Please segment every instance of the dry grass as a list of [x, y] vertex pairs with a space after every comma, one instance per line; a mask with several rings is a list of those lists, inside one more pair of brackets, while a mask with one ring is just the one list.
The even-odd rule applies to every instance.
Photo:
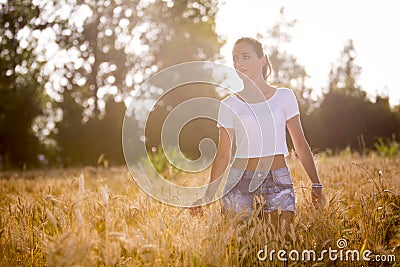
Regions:
[[[348, 242], [346, 249], [370, 250], [375, 254], [394, 254], [400, 260], [400, 169], [400, 158], [381, 158], [374, 155], [363, 157], [345, 154], [336, 157], [316, 156], [317, 165], [324, 184], [327, 204], [323, 210], [314, 210], [309, 202], [310, 184], [304, 171], [297, 161], [289, 161], [296, 188], [297, 202], [297, 212], [295, 221], [288, 238], [284, 239], [262, 223], [254, 216], [246, 220], [239, 216], [227, 216], [220, 213], [218, 203], [210, 206], [202, 217], [192, 217], [187, 209], [182, 209], [162, 204], [146, 196], [133, 181], [125, 168], [64, 170], [60, 171], [54, 170], [19, 173], [3, 173], [0, 182], [0, 266], [35, 266], [39, 265], [58, 266], [262, 266], [276, 266], [281, 264], [275, 256], [273, 261], [259, 261], [256, 253], [267, 245], [268, 249], [305, 250], [313, 249], [318, 252], [328, 248], [337, 249], [336, 242], [339, 238], [345, 238]], [[368, 266], [367, 262], [331, 261], [326, 257], [321, 261], [302, 262], [298, 261], [289, 262], [288, 266]], [[395, 261], [388, 264], [395, 266]]]

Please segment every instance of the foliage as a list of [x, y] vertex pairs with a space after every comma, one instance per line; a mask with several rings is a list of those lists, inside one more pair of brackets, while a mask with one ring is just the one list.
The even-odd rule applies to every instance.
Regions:
[[[98, 155], [89, 154], [99, 144], [111, 156], [112, 149], [118, 152], [122, 151], [117, 145], [105, 146], [109, 143], [88, 137], [99, 132], [100, 121], [104, 128], [102, 132], [116, 126], [112, 121], [98, 120], [95, 115], [85, 112], [89, 107], [96, 111], [100, 100], [106, 102], [107, 94], [99, 93], [109, 87], [115, 87], [117, 92], [109, 95], [109, 99], [117, 96], [123, 98], [135, 93], [135, 101], [139, 102], [150, 98], [154, 100], [161, 96], [157, 93], [152, 93], [141, 88], [142, 82], [157, 70], [179, 63], [199, 59], [208, 60], [217, 58], [221, 44], [215, 31], [215, 17], [217, 10], [214, 1], [182, 1], [168, 2], [164, 1], [147, 4], [129, 1], [124, 1], [105, 6], [106, 2], [90, 1], [88, 5], [94, 15], [84, 25], [84, 29], [81, 33], [77, 28], [74, 34], [79, 37], [79, 44], [65, 42], [65, 44], [77, 47], [86, 44], [86, 50], [82, 52], [84, 60], [95, 59], [88, 68], [83, 64], [79, 70], [68, 70], [72, 73], [70, 85], [77, 80], [75, 76], [86, 78], [86, 83], [79, 89], [76, 83], [73, 88], [74, 92], [64, 91], [64, 95], [70, 95], [74, 97], [76, 103], [82, 106], [83, 120], [89, 121], [89, 125], [99, 123], [98, 127], [93, 128], [82, 126], [87, 129], [96, 129], [95, 133], [87, 130], [86, 149], [84, 153], [87, 158], [96, 159]], [[171, 97], [164, 97], [153, 111], [147, 125], [152, 127], [146, 131], [147, 147], [159, 146], [160, 128], [165, 114], [169, 112], [169, 108], [184, 99], [189, 99], [196, 96], [195, 90], [187, 90]], [[65, 128], [63, 124], [75, 124], [77, 128], [81, 128], [78, 120], [68, 121], [68, 110], [70, 106], [61, 104], [66, 114], [65, 118], [59, 124], [61, 137]], [[122, 163], [121, 159], [122, 155], [114, 152], [112, 157], [118, 162]], [[136, 113], [146, 112], [146, 108], [142, 106], [142, 110], [135, 110]], [[99, 73], [103, 66], [108, 66], [104, 72]], [[116, 80], [111, 84], [104, 84], [108, 80]], [[103, 99], [98, 99], [98, 95], [103, 95]], [[74, 162], [82, 162], [76, 158]], [[91, 107], [88, 101], [95, 105]], [[133, 46], [129, 50], [125, 47]], [[108, 110], [109, 100], [106, 104]], [[121, 130], [122, 126], [116, 129]]]
[[198, 60], [215, 60], [220, 58], [220, 47], [224, 44], [223, 37], [217, 35], [215, 28], [215, 18], [218, 12], [218, 1], [214, 0], [200, 0], [196, 1], [190, 0], [185, 1], [164, 1], [158, 4], [149, 6], [148, 13], [153, 15], [152, 22], [157, 25], [160, 32], [159, 38], [164, 41], [157, 43], [155, 54], [155, 58], [160, 69], [184, 62]]
[[37, 164], [37, 157], [38, 153], [42, 152], [42, 147], [35, 135], [33, 128], [35, 118], [41, 114], [43, 109], [46, 98], [43, 93], [43, 87], [40, 81], [39, 76], [41, 63], [33, 52], [38, 41], [35, 37], [37, 32], [45, 25], [38, 21], [39, 11], [38, 7], [26, 1], [7, 1], [9, 2], [0, 4], [0, 115], [0, 168], [13, 166], [24, 168], [27, 164], [31, 167]]
[[182, 173], [181, 169], [176, 167], [171, 161], [177, 163], [177, 165], [182, 167], [179, 155], [180, 151], [176, 148], [171, 149], [167, 149], [165, 152], [161, 146], [154, 149], [150, 152], [148, 154], [145, 158], [140, 158], [140, 162], [144, 167], [147, 173], [153, 173], [155, 168], [156, 172], [166, 178], [172, 181], [181, 173]]
[[384, 138], [400, 131], [400, 125], [399, 112], [391, 109], [388, 97], [377, 96], [374, 103], [368, 99], [366, 92], [357, 84], [362, 69], [357, 65], [356, 50], [352, 40], [347, 40], [338, 60], [331, 67], [328, 87], [326, 91], [318, 102], [312, 101], [311, 96], [312, 89], [305, 86], [308, 76], [305, 68], [298, 63], [295, 56], [287, 53], [285, 48], [291, 41], [291, 30], [296, 26], [296, 20], [288, 20], [285, 16], [284, 7], [280, 12], [280, 20], [269, 30], [266, 38], [259, 34], [258, 38], [265, 39], [266, 46], [273, 68], [273, 74], [269, 81], [279, 86], [291, 88], [296, 94], [306, 135], [314, 149], [321, 149], [342, 150], [348, 147], [365, 152], [368, 149], [374, 149], [374, 142], [380, 137]]
[[385, 157], [389, 157], [396, 156], [398, 155], [400, 150], [400, 146], [399, 142], [396, 141], [395, 136], [393, 136], [392, 139], [386, 138], [387, 139], [380, 138], [376, 141], [375, 146], [380, 156]]
[[125, 111], [125, 103], [117, 102], [113, 100], [109, 101], [106, 107], [104, 118], [94, 118], [86, 123], [82, 123], [82, 107], [77, 103], [73, 97], [66, 93], [64, 93], [65, 98], [61, 105], [64, 111], [64, 116], [63, 123], [59, 123], [59, 130], [57, 134], [53, 134], [52, 138], [57, 141], [58, 147], [58, 154], [61, 162], [55, 162], [52, 164], [60, 164], [66, 167], [76, 165], [80, 166], [91, 165], [96, 165], [98, 158], [102, 155], [112, 165], [121, 165], [124, 163], [122, 147], [122, 133], [121, 133]]
[[[391, 108], [389, 104], [388, 98], [377, 96], [375, 102], [368, 99], [366, 93], [358, 86], [356, 82], [361, 70], [355, 63], [355, 49], [352, 41], [350, 39], [346, 44], [336, 65], [332, 65], [328, 90], [322, 97], [319, 107], [313, 110], [309, 118], [305, 123], [305, 128], [308, 133], [309, 138], [313, 146], [322, 149], [329, 148], [341, 150], [349, 146], [354, 149], [364, 150], [366, 148], [373, 149], [375, 140], [380, 137], [388, 137], [400, 131], [400, 121], [398, 116]], [[364, 140], [361, 148], [359, 140], [361, 136]]]
[[[175, 64], [196, 60], [217, 60], [225, 38], [215, 32], [215, 18], [220, 6], [216, 0], [158, 1], [130, 1], [126, 0], [96, 1], [91, 0], [41, 1], [19, 0], [0, 3], [0, 133], [0, 168], [32, 167], [38, 164], [38, 155], [45, 156], [51, 164], [62, 166], [95, 164], [101, 154], [112, 164], [123, 164], [120, 134], [124, 105], [135, 95], [139, 107], [134, 114], [139, 121], [131, 127], [142, 130], [144, 123], [139, 118], [142, 113], [147, 113], [140, 101], [159, 100], [150, 113], [145, 137], [147, 149], [160, 144], [162, 122], [172, 109], [181, 102], [194, 97], [204, 96], [220, 99], [215, 87], [196, 84], [179, 88], [169, 95], [162, 95], [162, 90], [144, 90], [141, 85], [154, 73]], [[258, 36], [261, 41], [265, 40], [266, 48], [275, 69], [270, 81], [278, 86], [292, 88], [297, 96], [307, 137], [314, 149], [324, 149], [341, 150], [348, 146], [353, 150], [360, 146], [360, 137], [364, 140], [361, 150], [371, 149], [386, 150], [378, 138], [389, 138], [393, 134], [400, 135], [400, 108], [391, 109], [387, 97], [378, 96], [372, 101], [357, 83], [362, 69], [357, 65], [355, 46], [351, 39], [347, 41], [337, 61], [332, 65], [327, 90], [318, 102], [311, 99], [312, 88], [306, 86], [308, 74], [295, 56], [287, 53], [285, 48], [291, 41], [291, 31], [296, 24], [296, 20], [286, 20], [283, 7], [280, 18], [265, 36]], [[179, 146], [189, 158], [199, 157], [198, 143], [206, 136], [217, 141], [217, 131], [211, 121], [197, 119], [191, 126], [183, 128]], [[189, 70], [180, 75], [191, 75]], [[134, 147], [142, 144], [134, 141]]]
[[139, 1], [73, 1], [60, 4], [65, 9], [71, 10], [71, 15], [82, 16], [83, 20], [79, 23], [66, 20], [60, 20], [56, 31], [57, 37], [56, 41], [62, 50], [73, 53], [77, 60], [74, 64], [66, 63], [58, 66], [67, 82], [61, 85], [65, 90], [74, 90], [74, 96], [77, 102], [83, 107], [84, 121], [104, 113], [104, 107], [109, 93], [113, 96], [127, 94], [132, 90], [132, 83], [126, 81], [132, 79], [132, 75], [144, 69], [149, 69], [153, 63], [149, 61], [142, 54], [135, 51], [136, 47], [141, 45], [141, 42], [135, 43], [136, 40], [145, 39], [142, 32], [138, 32], [138, 28], [142, 27], [145, 22], [141, 15], [143, 11]]
[[[163, 124], [167, 117], [180, 104], [188, 100], [203, 97], [213, 98], [218, 100], [222, 98], [218, 94], [214, 85], [196, 83], [181, 86], [172, 90], [158, 99], [158, 101], [154, 106], [147, 119], [145, 129], [146, 143], [145, 143], [147, 150], [160, 146]], [[190, 158], [195, 159], [201, 155], [198, 147], [201, 140], [205, 138], [209, 138], [213, 139], [214, 143], [218, 143], [218, 130], [214, 121], [204, 118], [197, 118], [198, 114], [203, 114], [204, 105], [198, 104], [193, 104], [190, 109], [185, 112], [174, 112], [174, 121], [170, 124], [176, 124], [177, 129], [181, 129], [179, 133], [179, 143], [174, 146], [179, 145], [182, 151]], [[182, 121], [179, 116], [184, 117], [189, 114], [193, 114], [194, 119], [188, 122], [184, 125], [177, 125]], [[217, 117], [219, 105], [205, 107], [213, 112], [215, 117]], [[173, 140], [177, 137], [172, 136]], [[169, 135], [167, 132], [163, 134]]]
[[[113, 101], [120, 103], [127, 100], [141, 88], [141, 84], [156, 71], [177, 63], [195, 60], [217, 59], [223, 40], [215, 33], [215, 16], [218, 10], [217, 1], [159, 1], [155, 2], [137, 1], [59, 1], [48, 0], [36, 3], [28, 1], [9, 1], [5, 4], [1, 4], [1, 24], [5, 26], [0, 31], [1, 50], [0, 117], [0, 162], [7, 161], [11, 168], [35, 159], [39, 152], [51, 157], [51, 162], [65, 165], [76, 164], [94, 164], [99, 155], [106, 154], [114, 162], [123, 163], [121, 146], [116, 141], [120, 129], [120, 108], [116, 114], [112, 112], [114, 107]], [[54, 143], [60, 154], [50, 156], [50, 151], [39, 151], [39, 140], [54, 151]], [[48, 38], [48, 44], [44, 46], [42, 38]], [[114, 138], [110, 141], [98, 137]], [[143, 98], [147, 97], [148, 92], [144, 92]], [[111, 114], [105, 116], [107, 109]], [[33, 121], [35, 132], [31, 129]], [[19, 113], [22, 105], [24, 111]]]
[[[152, 199], [142, 192], [129, 176], [125, 168], [92, 168], [1, 173], [0, 186], [0, 265], [5, 266], [69, 266], [73, 265], [86, 266], [278, 266], [289, 265], [279, 261], [275, 254], [274, 260], [258, 261], [257, 254], [260, 249], [277, 250], [315, 250], [319, 255], [325, 249], [339, 250], [336, 242], [343, 238], [347, 243], [342, 255], [348, 250], [372, 251], [371, 258], [375, 255], [395, 255], [398, 262], [400, 255], [398, 247], [400, 243], [400, 189], [397, 177], [399, 158], [364, 157], [352, 154], [345, 160], [331, 156], [318, 165], [327, 201], [325, 209], [315, 210], [310, 202], [310, 182], [299, 161], [289, 162], [294, 180], [297, 205], [295, 221], [286, 238], [275, 232], [266, 224], [259, 220], [256, 213], [248, 218], [221, 213], [218, 202], [204, 209], [204, 216], [190, 216], [189, 210], [169, 206]], [[322, 261], [291, 261], [292, 266], [316, 264], [320, 266], [352, 266], [369, 265], [363, 261], [330, 260], [326, 252]], [[205, 172], [193, 178], [200, 179], [209, 174]], [[391, 261], [382, 264], [391, 266], [397, 262]], [[187, 177], [182, 176], [182, 180], [177, 182], [184, 184]]]
[[356, 52], [352, 38], [346, 41], [346, 42], [337, 63], [331, 67], [331, 70], [329, 76], [329, 84], [328, 91], [340, 91], [345, 94], [353, 96], [357, 98], [365, 98], [366, 94], [357, 83], [358, 78], [361, 73], [361, 67], [356, 64]]

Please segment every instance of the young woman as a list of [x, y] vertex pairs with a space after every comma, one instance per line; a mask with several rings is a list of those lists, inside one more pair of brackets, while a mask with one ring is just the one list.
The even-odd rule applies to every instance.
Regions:
[[[225, 194], [221, 201], [223, 209], [228, 210], [240, 211], [244, 209], [250, 211], [254, 209], [255, 195], [260, 197], [265, 215], [269, 215], [274, 226], [278, 227], [283, 224], [284, 228], [292, 222], [295, 211], [295, 197], [292, 180], [285, 159], [288, 154], [288, 150], [286, 142], [286, 127], [289, 132], [296, 152], [312, 183], [312, 199], [315, 206], [320, 206], [324, 200], [321, 183], [318, 175], [310, 148], [305, 138], [300, 119], [297, 101], [292, 90], [284, 88], [276, 88], [268, 84], [266, 80], [271, 73], [271, 65], [268, 58], [264, 53], [261, 43], [252, 38], [245, 37], [236, 41], [233, 50], [233, 57], [234, 67], [243, 81], [244, 89], [237, 94], [228, 97], [222, 101], [218, 116], [219, 142], [215, 159], [212, 166], [210, 184], [222, 176], [229, 166], [234, 136], [236, 137], [236, 154], [229, 171], [227, 182], [234, 181], [234, 186], [225, 186]], [[207, 200], [213, 199], [215, 192], [215, 186], [209, 186], [203, 200], [199, 200], [198, 204], [203, 203]], [[192, 208], [192, 213], [202, 212], [200, 207]], [[273, 129], [271, 138], [271, 128]]]

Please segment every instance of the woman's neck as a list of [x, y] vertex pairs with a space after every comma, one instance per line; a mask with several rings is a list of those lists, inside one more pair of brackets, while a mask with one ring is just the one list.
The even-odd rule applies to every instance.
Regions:
[[275, 88], [269, 85], [266, 81], [261, 78], [262, 79], [252, 80], [248, 80], [244, 81], [244, 89], [243, 93], [250, 96], [251, 95], [255, 96], [256, 95], [260, 95], [265, 96], [264, 97], [274, 93], [275, 92]]

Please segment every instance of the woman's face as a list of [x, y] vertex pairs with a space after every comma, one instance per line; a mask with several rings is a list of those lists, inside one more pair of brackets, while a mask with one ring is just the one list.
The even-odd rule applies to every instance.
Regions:
[[239, 71], [243, 73], [251, 79], [253, 80], [258, 78], [263, 77], [262, 68], [265, 63], [265, 58], [263, 57], [259, 58], [256, 53], [253, 47], [245, 42], [242, 42], [235, 45], [233, 49], [233, 58], [234, 68]]

